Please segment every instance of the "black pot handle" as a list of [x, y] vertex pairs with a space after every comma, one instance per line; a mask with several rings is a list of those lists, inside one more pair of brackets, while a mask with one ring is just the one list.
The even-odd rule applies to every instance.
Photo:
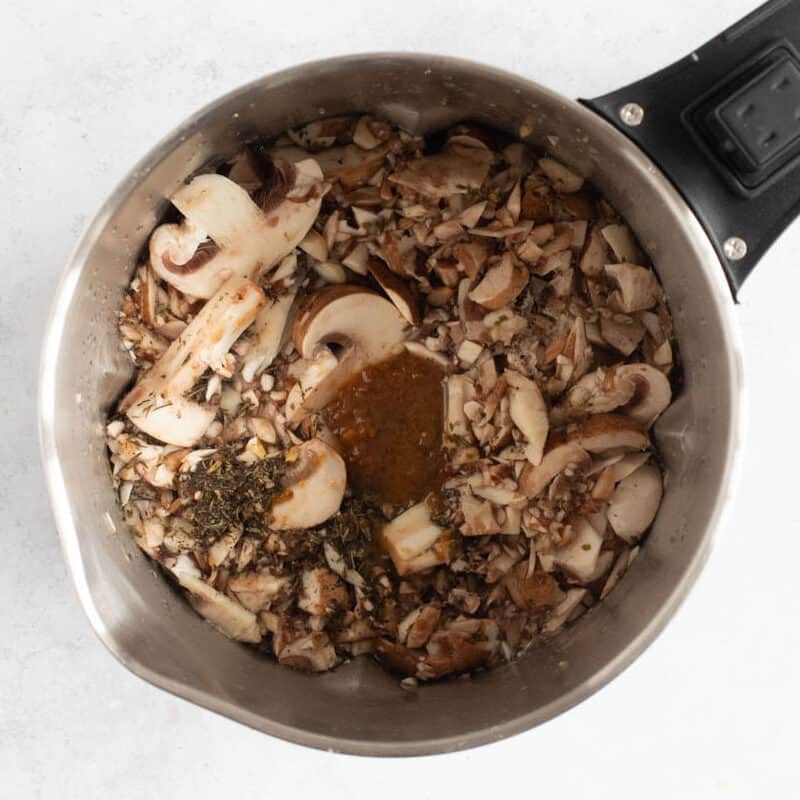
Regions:
[[650, 76], [604, 96], [582, 102], [608, 120], [642, 148], [671, 179], [704, 226], [719, 255], [734, 295], [770, 245], [800, 211], [800, 0], [771, 0], [682, 60]]

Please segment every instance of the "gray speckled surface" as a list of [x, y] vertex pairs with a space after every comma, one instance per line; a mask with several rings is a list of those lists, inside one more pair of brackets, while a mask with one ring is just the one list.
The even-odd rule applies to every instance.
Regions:
[[505, 785], [530, 779], [531, 793], [610, 791], [617, 797], [752, 797], [757, 792], [789, 796], [800, 730], [796, 666], [800, 652], [800, 596], [795, 587], [800, 558], [800, 522], [796, 494], [794, 401], [799, 384], [792, 359], [800, 285], [795, 253], [800, 247], [800, 229], [796, 224], [773, 249], [746, 287], [738, 313], [744, 334], [751, 421], [744, 469], [731, 520], [699, 585], [669, 630], [628, 672], [589, 702], [537, 731], [471, 753], [401, 762], [381, 762], [312, 752], [262, 736], [155, 690], [125, 672], [98, 644], [80, 610], [64, 568], [41, 477], [35, 427], [35, 394], [38, 351], [47, 308], [62, 265], [87, 220], [129, 165], [194, 108], [255, 75], [315, 57], [385, 48], [436, 51], [482, 60], [533, 77], [571, 96], [599, 94], [673, 60], [753, 7], [747, 0], [649, 5], [628, 0], [563, 4], [422, 2], [326, 4], [310, 0], [301, 5], [240, 2], [233, 13], [204, 0], [177, 6], [143, 0], [133, 3], [20, 3], [5, 6], [0, 64], [4, 77], [0, 118], [0, 282], [0, 504], [5, 557], [0, 560], [0, 794], [4, 798], [185, 797], [325, 792], [326, 798], [372, 796], [379, 781], [383, 797], [434, 796], [457, 788], [461, 797], [484, 797]]

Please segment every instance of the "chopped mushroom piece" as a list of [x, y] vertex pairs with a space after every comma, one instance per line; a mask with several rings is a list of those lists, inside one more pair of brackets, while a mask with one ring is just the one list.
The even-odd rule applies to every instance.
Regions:
[[605, 270], [606, 274], [615, 281], [619, 289], [611, 295], [610, 302], [616, 306], [617, 310], [627, 313], [645, 310], [653, 307], [661, 297], [662, 291], [654, 272], [649, 269], [629, 263], [607, 264]]
[[608, 510], [608, 520], [616, 534], [630, 544], [634, 544], [652, 523], [661, 501], [663, 491], [661, 475], [657, 467], [652, 464], [645, 464], [620, 481], [609, 501]]
[[579, 191], [582, 187], [584, 182], [583, 178], [577, 175], [559, 162], [550, 158], [541, 158], [538, 163], [540, 168], [553, 183], [557, 191], [567, 193], [573, 193]]
[[298, 602], [298, 607], [309, 614], [317, 616], [321, 616], [332, 613], [338, 608], [347, 606], [349, 602], [348, 590], [335, 574], [326, 568], [320, 567], [303, 572], [301, 593]]
[[230, 638], [245, 642], [258, 643], [262, 637], [255, 615], [238, 603], [210, 586], [191, 571], [178, 564], [171, 570], [182, 587], [187, 590], [190, 602], [197, 612], [224, 634]]
[[263, 292], [253, 283], [243, 278], [235, 277], [229, 279], [210, 300], [159, 360], [126, 396], [121, 405], [129, 419], [141, 430], [157, 439], [179, 446], [191, 447], [202, 437], [215, 415], [215, 410], [187, 400], [185, 396], [207, 369], [220, 367], [230, 347], [255, 318], [265, 301]]
[[589, 460], [589, 454], [577, 441], [568, 441], [549, 448], [538, 465], [528, 464], [523, 471], [520, 478], [520, 491], [529, 497], [537, 497], [560, 472], [569, 467], [577, 465]]
[[440, 564], [448, 563], [450, 556], [450, 539], [449, 532], [432, 521], [430, 509], [426, 501], [415, 505], [384, 526], [381, 535], [381, 539], [394, 564], [398, 575], [402, 576], [429, 569]]
[[405, 169], [394, 173], [388, 178], [391, 182], [420, 194], [433, 198], [444, 198], [454, 195], [464, 194], [471, 190], [480, 189], [489, 171], [489, 163], [464, 157], [453, 153], [443, 153], [438, 155], [423, 157], [408, 163]]
[[509, 388], [509, 412], [512, 420], [526, 438], [527, 444], [525, 451], [527, 459], [535, 466], [541, 463], [549, 428], [548, 413], [542, 394], [535, 382], [512, 370], [506, 370], [503, 375]]
[[572, 522], [573, 530], [573, 537], [569, 543], [555, 550], [553, 556], [555, 564], [579, 580], [585, 581], [590, 580], [595, 568], [603, 541], [602, 535], [583, 517], [579, 517]]
[[517, 297], [527, 284], [529, 276], [526, 270], [516, 266], [512, 254], [506, 253], [497, 264], [489, 267], [480, 283], [469, 293], [469, 298], [474, 302], [491, 310], [496, 310], [502, 308], [512, 302]]
[[619, 448], [633, 450], [646, 450], [650, 445], [649, 439], [639, 423], [629, 417], [617, 414], [598, 414], [587, 419], [569, 434], [569, 440], [577, 444], [590, 453], [597, 453]]
[[268, 299], [265, 306], [259, 313], [254, 322], [250, 345], [245, 357], [242, 373], [245, 380], [250, 382], [259, 374], [270, 367], [278, 353], [284, 341], [288, 318], [297, 292], [292, 290], [283, 294], [276, 299]]
[[[158, 276], [186, 294], [203, 298], [211, 297], [227, 277], [234, 275], [252, 279], [273, 267], [302, 240], [317, 217], [322, 195], [322, 173], [313, 158], [296, 163], [289, 171], [292, 181], [286, 181], [281, 198], [271, 198], [274, 205], [262, 209], [253, 201], [245, 190], [227, 178], [213, 174], [197, 176], [173, 195], [171, 201], [186, 217], [181, 225], [164, 225], [156, 229], [150, 240], [150, 263]], [[213, 241], [214, 247], [202, 247], [209, 236]]]

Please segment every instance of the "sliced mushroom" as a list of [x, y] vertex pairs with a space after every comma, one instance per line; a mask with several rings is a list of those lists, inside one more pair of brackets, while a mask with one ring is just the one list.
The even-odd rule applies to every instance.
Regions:
[[474, 289], [469, 292], [469, 298], [474, 302], [491, 310], [497, 310], [511, 303], [527, 285], [529, 278], [528, 270], [517, 266], [511, 253], [504, 253], [499, 262], [488, 268], [483, 278]]
[[308, 412], [320, 410], [351, 377], [370, 365], [386, 359], [399, 349], [406, 337], [407, 323], [391, 302], [371, 290], [351, 285], [326, 286], [306, 298], [293, 323], [293, 340], [302, 357], [312, 359], [319, 347], [331, 343], [342, 346], [337, 369], [303, 398], [303, 406]]
[[584, 376], [572, 387], [557, 408], [556, 420], [562, 415], [566, 420], [588, 414], [608, 413], [629, 402], [634, 395], [635, 387], [631, 381], [619, 379], [618, 368], [601, 368]]
[[616, 535], [630, 544], [635, 544], [652, 523], [661, 501], [663, 486], [660, 471], [654, 464], [650, 463], [642, 466], [620, 481], [609, 501], [608, 508], [608, 520]]
[[269, 527], [276, 530], [306, 529], [320, 524], [339, 511], [346, 484], [346, 466], [340, 455], [321, 439], [312, 439], [288, 451], [287, 460], [291, 465], [283, 491], [273, 501], [268, 520]]
[[412, 286], [394, 273], [380, 260], [376, 258], [369, 258], [367, 265], [369, 272], [409, 324], [416, 325], [422, 321], [419, 297]]
[[626, 414], [649, 428], [667, 407], [671, 401], [671, 388], [668, 378], [658, 369], [645, 363], [623, 365], [616, 370], [620, 380], [628, 380], [634, 385], [635, 390], [631, 401], [621, 409]]
[[265, 306], [259, 313], [254, 322], [252, 334], [242, 368], [242, 376], [246, 382], [250, 382], [259, 374], [270, 367], [278, 353], [284, 341], [288, 318], [297, 293], [296, 288], [281, 295], [276, 299], [268, 298]]
[[253, 283], [238, 276], [229, 279], [209, 301], [158, 361], [126, 396], [120, 407], [139, 429], [162, 441], [183, 447], [191, 447], [202, 437], [215, 415], [215, 410], [187, 400], [185, 396], [207, 369], [221, 367], [228, 350], [245, 329], [252, 323], [265, 301], [264, 293]]
[[[245, 190], [229, 179], [217, 174], [199, 175], [173, 195], [172, 202], [184, 215], [185, 221], [179, 225], [163, 225], [155, 230], [150, 241], [150, 262], [156, 274], [174, 287], [191, 296], [209, 298], [231, 274], [252, 279], [273, 267], [301, 241], [311, 227], [319, 211], [322, 193], [322, 172], [313, 158], [296, 163], [292, 170], [292, 184], [286, 186], [284, 195], [278, 203], [267, 210], [260, 209]], [[209, 249], [200, 247], [210, 236], [215, 246]]]
[[535, 382], [512, 370], [506, 370], [503, 375], [509, 388], [509, 413], [514, 424], [524, 435], [527, 441], [525, 452], [526, 457], [534, 466], [541, 463], [549, 429], [548, 412], [542, 394]]
[[597, 414], [587, 419], [569, 434], [569, 441], [574, 442], [590, 453], [598, 453], [613, 449], [620, 448], [627, 450], [646, 450], [650, 445], [649, 440], [641, 425], [632, 418], [618, 414]]
[[519, 490], [528, 497], [532, 498], [536, 497], [543, 492], [554, 478], [570, 465], [577, 465], [589, 460], [589, 454], [577, 441], [567, 441], [552, 447], [546, 452], [538, 465], [528, 464], [520, 475]]
[[627, 313], [645, 310], [654, 306], [662, 296], [662, 290], [654, 272], [650, 269], [629, 263], [605, 265], [605, 272], [618, 285], [618, 290], [612, 293], [609, 299], [610, 303], [620, 311]]
[[394, 564], [398, 575], [402, 576], [425, 570], [449, 561], [451, 545], [449, 532], [432, 521], [430, 507], [424, 501], [413, 506], [383, 527], [381, 539]]
[[588, 414], [606, 413], [618, 409], [649, 428], [671, 400], [671, 389], [669, 381], [661, 371], [648, 364], [639, 363], [599, 369], [586, 375], [571, 388], [565, 398], [554, 411], [555, 420], [576, 418]]
[[211, 587], [179, 561], [171, 570], [182, 587], [187, 590], [189, 600], [194, 609], [218, 630], [230, 638], [240, 641], [254, 643], [260, 642], [262, 637], [255, 614], [232, 599]]

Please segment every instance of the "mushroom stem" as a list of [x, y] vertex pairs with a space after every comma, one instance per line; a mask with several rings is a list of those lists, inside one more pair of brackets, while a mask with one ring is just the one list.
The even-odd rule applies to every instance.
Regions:
[[200, 439], [215, 416], [215, 410], [190, 401], [184, 397], [207, 369], [221, 367], [228, 351], [244, 330], [252, 323], [266, 299], [260, 288], [250, 281], [238, 276], [229, 279], [205, 305], [195, 318], [173, 342], [164, 354], [123, 400], [120, 407], [140, 430], [162, 441], [183, 447], [191, 447]]

